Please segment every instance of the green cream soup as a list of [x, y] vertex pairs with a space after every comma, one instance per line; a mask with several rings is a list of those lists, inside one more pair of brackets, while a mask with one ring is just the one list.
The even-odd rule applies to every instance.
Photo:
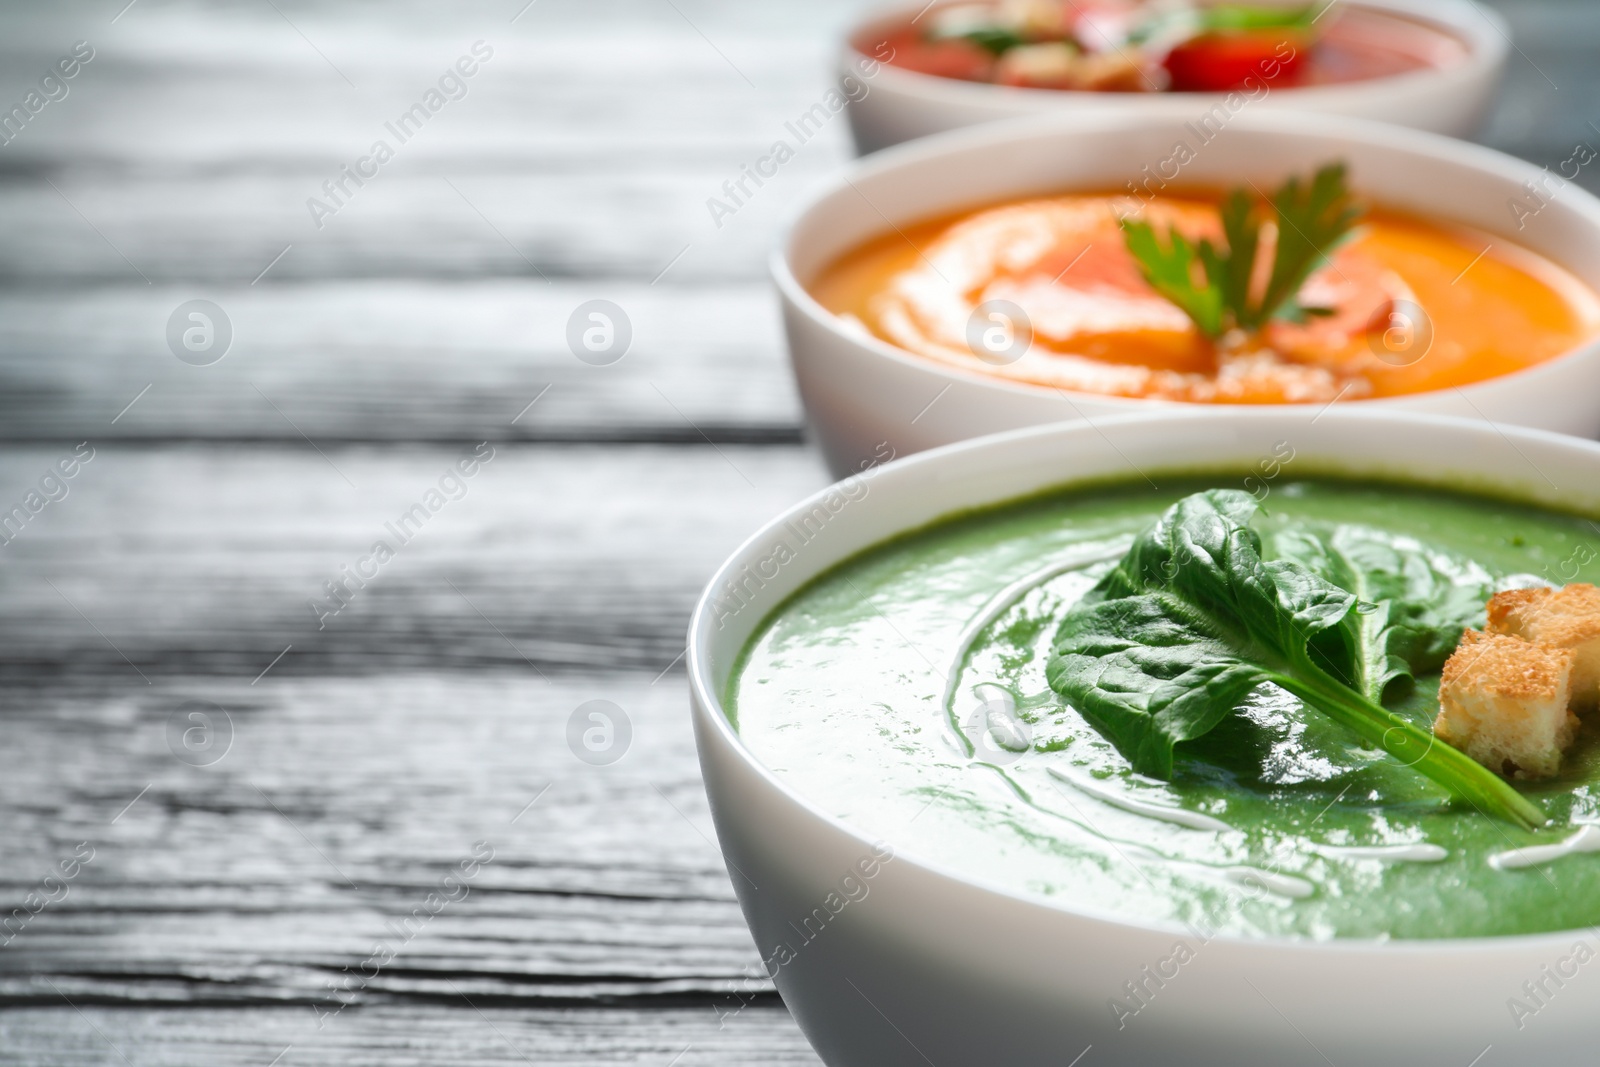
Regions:
[[[812, 582], [766, 620], [744, 653], [728, 689], [729, 716], [753, 753], [801, 794], [869, 837], [976, 879], [1101, 914], [1245, 935], [1315, 938], [1447, 938], [1549, 931], [1600, 924], [1600, 831], [1580, 828], [1600, 821], [1600, 744], [1588, 723], [1556, 779], [1515, 785], [1550, 816], [1550, 826], [1532, 832], [1451, 799], [1444, 789], [1271, 684], [1260, 686], [1211, 734], [1180, 744], [1171, 780], [1144, 776], [1050, 687], [1045, 671], [1061, 616], [1175, 500], [1199, 489], [1240, 485], [1240, 478], [1215, 478], [1068, 491], [959, 517], [865, 552]], [[1469, 591], [1600, 579], [1600, 540], [1589, 520], [1497, 501], [1406, 486], [1320, 479], [1250, 485], [1265, 502], [1254, 522], [1267, 556], [1305, 530], [1400, 546]], [[1437, 710], [1437, 672], [1387, 693], [1387, 707], [1427, 730]]]

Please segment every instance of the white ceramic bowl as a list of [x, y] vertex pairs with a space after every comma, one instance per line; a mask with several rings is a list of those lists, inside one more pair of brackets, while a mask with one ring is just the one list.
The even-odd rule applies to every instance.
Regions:
[[[932, 76], [887, 65], [862, 67], [877, 27], [914, 16], [922, 5], [898, 7], [861, 23], [848, 35], [838, 65], [857, 153], [867, 153], [908, 140], [974, 124], [1031, 115], [1101, 112], [1130, 118], [1157, 115], [1190, 120], [1208, 112], [1228, 96], [1220, 93], [1100, 93], [1018, 88]], [[1470, 0], [1361, 0], [1358, 6], [1398, 14], [1448, 32], [1465, 43], [1468, 55], [1459, 65], [1361, 82], [1270, 90], [1253, 107], [1294, 110], [1380, 120], [1455, 136], [1468, 136], [1481, 126], [1501, 76], [1511, 42], [1506, 24], [1498, 14]]]
[[[792, 366], [809, 422], [835, 474], [842, 476], [883, 452], [883, 441], [899, 455], [988, 433], [1066, 419], [1097, 418], [1158, 408], [1180, 412], [1191, 405], [1064, 391], [952, 367], [912, 353], [850, 327], [811, 297], [802, 283], [839, 255], [889, 227], [995, 201], [1063, 191], [1119, 189], [1145, 166], [1171, 158], [1176, 140], [1196, 141], [1184, 124], [1158, 117], [1076, 115], [1034, 118], [956, 131], [880, 153], [849, 166], [802, 204], [772, 254], [770, 266], [781, 300]], [[1512, 203], [1531, 204], [1525, 182], [1557, 186], [1542, 169], [1490, 149], [1398, 127], [1350, 119], [1242, 112], [1197, 150], [1171, 187], [1227, 188], [1248, 179], [1265, 188], [1334, 158], [1349, 162], [1353, 186], [1379, 206], [1472, 227], [1540, 253], [1600, 290], [1600, 200], [1567, 183], [1542, 209], [1517, 219]], [[1346, 403], [1356, 407], [1463, 415], [1593, 437], [1600, 432], [1600, 339], [1534, 368], [1458, 389]], [[1253, 407], [1211, 405], [1235, 412]]]
[[724, 714], [722, 700], [737, 656], [764, 617], [807, 581], [860, 550], [945, 515], [1084, 480], [1207, 467], [1244, 472], [1285, 439], [1296, 449], [1296, 475], [1321, 469], [1480, 486], [1485, 492], [1592, 513], [1600, 512], [1600, 445], [1557, 435], [1447, 418], [1336, 408], [1319, 419], [1316, 411], [1185, 411], [1035, 428], [959, 444], [879, 467], [803, 545], [792, 531], [840, 494], [819, 494], [776, 519], [747, 541], [711, 580], [691, 623], [687, 656], [698, 750], [716, 827], [745, 916], [764, 959], [782, 942], [795, 950], [774, 976], [784, 1000], [829, 1067], [1068, 1067], [1090, 1045], [1083, 1067], [1347, 1065], [1467, 1067], [1492, 1044], [1484, 1063], [1563, 1067], [1594, 1062], [1596, 990], [1588, 973], [1571, 976], [1519, 1030], [1507, 1004], [1593, 932], [1419, 942], [1325, 942], [1215, 937], [1119, 1032], [1107, 1002], [1192, 932], [1102, 916], [932, 864], [902, 850], [874, 873], [867, 892], [807, 941], [800, 926], [877, 843], [834, 815], [832, 797], [799, 795], [748, 751]]

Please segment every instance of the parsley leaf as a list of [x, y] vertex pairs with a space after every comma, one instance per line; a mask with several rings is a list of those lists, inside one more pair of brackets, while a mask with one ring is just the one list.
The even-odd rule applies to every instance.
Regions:
[[1346, 168], [1341, 162], [1321, 167], [1308, 183], [1292, 176], [1268, 199], [1276, 231], [1271, 270], [1258, 300], [1252, 297], [1266, 211], [1241, 188], [1233, 189], [1219, 209], [1226, 246], [1219, 248], [1204, 238], [1195, 245], [1169, 226], [1164, 242], [1146, 220], [1122, 219], [1125, 244], [1150, 286], [1186, 313], [1206, 337], [1217, 339], [1230, 329], [1257, 330], [1275, 317], [1300, 322], [1308, 316], [1331, 314], [1331, 309], [1303, 306], [1297, 297], [1309, 276], [1327, 263], [1333, 252], [1353, 236], [1364, 209], [1346, 186]]
[[[1210, 337], [1218, 336], [1222, 331], [1223, 294], [1217, 286], [1195, 286], [1197, 249], [1177, 230], [1170, 230], [1165, 248], [1149, 223], [1143, 221], [1123, 220], [1126, 245], [1138, 261], [1147, 282], [1161, 295], [1182, 309]], [[1211, 272], [1218, 253], [1203, 239], [1197, 254], [1208, 276]]]
[[1253, 329], [1287, 308], [1299, 308], [1296, 296], [1310, 274], [1326, 264], [1333, 251], [1348, 240], [1363, 212], [1346, 188], [1344, 164], [1332, 164], [1319, 169], [1308, 186], [1303, 186], [1299, 177], [1290, 177], [1271, 199], [1278, 221], [1277, 245], [1271, 276], [1254, 321], [1240, 324]]

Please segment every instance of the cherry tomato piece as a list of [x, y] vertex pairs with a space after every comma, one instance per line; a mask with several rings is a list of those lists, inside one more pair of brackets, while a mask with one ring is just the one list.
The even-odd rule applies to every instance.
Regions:
[[1202, 92], [1224, 92], [1250, 87], [1255, 82], [1271, 85], [1292, 84], [1305, 63], [1311, 46], [1304, 35], [1291, 30], [1277, 29], [1205, 34], [1191, 39], [1175, 47], [1164, 60], [1173, 91]]

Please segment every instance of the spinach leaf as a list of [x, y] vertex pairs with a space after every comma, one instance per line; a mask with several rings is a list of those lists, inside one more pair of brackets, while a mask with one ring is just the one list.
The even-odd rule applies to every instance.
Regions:
[[1486, 601], [1496, 590], [1494, 578], [1478, 564], [1431, 550], [1413, 539], [1362, 526], [1340, 525], [1329, 528], [1296, 526], [1273, 532], [1267, 542], [1272, 555], [1300, 562], [1316, 574], [1356, 595], [1363, 603], [1358, 609], [1359, 651], [1358, 687], [1372, 700], [1380, 703], [1392, 685], [1441, 668], [1466, 629], [1483, 626]]
[[1259, 507], [1253, 496], [1237, 490], [1210, 490], [1178, 501], [1062, 620], [1047, 669], [1049, 684], [1145, 775], [1172, 777], [1175, 744], [1204, 735], [1237, 709], [1254, 687], [1271, 682], [1479, 808], [1529, 827], [1545, 822], [1541, 812], [1492, 772], [1370, 699], [1362, 688], [1373, 653], [1361, 622], [1358, 597], [1292, 559], [1264, 560], [1260, 535], [1248, 525]]

